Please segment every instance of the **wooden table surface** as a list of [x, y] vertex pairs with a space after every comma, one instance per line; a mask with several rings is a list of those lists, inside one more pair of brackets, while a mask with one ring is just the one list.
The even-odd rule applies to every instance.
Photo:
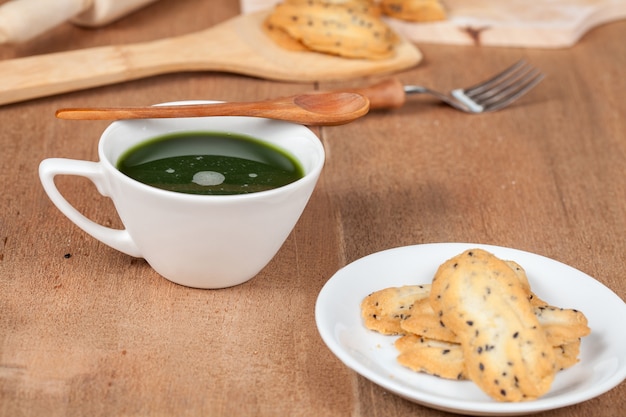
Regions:
[[[0, 405], [1, 416], [386, 416], [440, 416], [449, 415], [399, 398], [347, 369], [324, 345], [314, 323], [314, 305], [321, 287], [339, 268], [366, 255], [392, 247], [435, 242], [469, 242], [510, 247], [543, 255], [578, 268], [626, 298], [626, 223], [626, 20], [595, 28], [569, 50], [548, 50], [419, 45], [426, 59], [417, 67], [397, 74], [402, 81], [444, 89], [471, 84], [523, 57], [543, 70], [547, 79], [510, 109], [486, 115], [465, 115], [420, 96], [398, 110], [373, 112], [357, 122], [344, 126], [315, 129], [327, 149], [327, 162], [319, 184], [297, 226], [273, 261], [255, 278], [240, 286], [222, 290], [198, 290], [175, 285], [157, 275], [144, 261], [118, 253], [82, 232], [61, 214], [45, 195], [36, 173], [40, 160], [50, 157], [97, 160], [96, 143], [107, 122], [60, 121], [54, 118], [56, 108], [93, 105], [139, 105], [186, 99], [253, 100], [297, 93], [304, 90], [365, 85], [382, 77], [318, 84], [281, 83], [222, 73], [171, 74], [0, 107]], [[163, 0], [103, 29], [85, 29], [67, 24], [25, 44], [0, 46], [0, 58], [4, 59], [102, 45], [144, 41], [201, 30], [237, 15], [240, 7], [235, 0]], [[106, 225], [120, 226], [111, 203], [85, 180], [61, 178], [58, 183], [66, 197], [91, 218]], [[626, 384], [622, 384], [596, 399], [540, 415], [559, 417], [621, 415], [626, 406]]]

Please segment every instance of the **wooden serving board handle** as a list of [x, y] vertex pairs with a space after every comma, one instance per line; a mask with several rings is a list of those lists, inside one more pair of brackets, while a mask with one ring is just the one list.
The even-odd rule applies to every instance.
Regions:
[[372, 74], [389, 73], [416, 66], [423, 56], [412, 44], [404, 40], [397, 48], [396, 57], [384, 60], [365, 60], [341, 58], [317, 53], [288, 51], [276, 45], [262, 32], [261, 23], [267, 13], [262, 12], [258, 14], [242, 15], [206, 30], [177, 37], [142, 43], [101, 47], [22, 58], [0, 62], [0, 105], [67, 92], [142, 78], [160, 74], [188, 71], [213, 71], [230, 72], [280, 81], [301, 82], [348, 79]]

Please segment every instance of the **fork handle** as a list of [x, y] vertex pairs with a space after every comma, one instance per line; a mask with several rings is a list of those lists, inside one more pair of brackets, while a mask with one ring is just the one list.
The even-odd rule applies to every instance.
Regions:
[[401, 107], [406, 101], [406, 96], [404, 86], [398, 79], [391, 78], [369, 86], [358, 88], [343, 90], [342, 91], [354, 92], [363, 95], [369, 99], [370, 103], [370, 109], [391, 109]]

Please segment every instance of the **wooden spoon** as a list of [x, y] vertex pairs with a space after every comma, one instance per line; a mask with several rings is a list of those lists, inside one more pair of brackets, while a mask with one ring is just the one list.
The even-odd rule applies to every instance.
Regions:
[[316, 92], [257, 102], [237, 102], [181, 105], [137, 107], [105, 108], [69, 108], [57, 110], [56, 117], [61, 119], [82, 120], [109, 120], [155, 118], [200, 117], [211, 116], [246, 116], [261, 117], [287, 121], [307, 125], [330, 126], [348, 123], [367, 114], [369, 107], [369, 100], [361, 94], [350, 92]]
[[280, 47], [264, 33], [261, 25], [269, 12], [260, 12], [252, 14], [241, 15], [203, 31], [159, 40], [125, 45], [107, 46], [13, 59], [0, 62], [0, 105], [34, 98], [137, 79], [161, 74], [188, 71], [218, 71], [235, 73], [280, 81], [301, 82], [340, 80], [403, 70], [417, 65], [422, 59], [421, 53], [415, 46], [403, 39], [397, 46], [395, 57], [382, 60], [348, 59], [314, 52], [290, 51]]

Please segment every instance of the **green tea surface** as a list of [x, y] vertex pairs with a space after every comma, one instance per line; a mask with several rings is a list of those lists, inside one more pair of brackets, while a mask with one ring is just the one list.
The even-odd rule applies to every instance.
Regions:
[[165, 190], [191, 194], [214, 195], [223, 195], [244, 194], [268, 190], [283, 186], [303, 177], [303, 169], [294, 157], [284, 151], [252, 138], [247, 137], [208, 132], [195, 132], [154, 138], [130, 149], [118, 159], [118, 169], [126, 175], [145, 184]]

